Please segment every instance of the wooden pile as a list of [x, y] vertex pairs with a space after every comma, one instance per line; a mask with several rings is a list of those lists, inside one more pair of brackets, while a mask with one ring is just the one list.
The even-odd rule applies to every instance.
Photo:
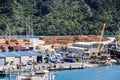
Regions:
[[11, 39], [7, 38], [1, 38], [0, 41], [0, 51], [9, 51], [10, 49], [13, 50], [23, 50], [27, 48], [25, 47], [26, 45], [29, 46], [30, 44], [28, 39], [14, 38], [9, 38]]
[[24, 39], [12, 38], [14, 39], [10, 39], [9, 45], [18, 46], [22, 46], [29, 45], [29, 40], [25, 39]]
[[[60, 43], [60, 44], [64, 43], [64, 44], [76, 42], [92, 42], [99, 41], [100, 37], [101, 36], [93, 35], [88, 35], [90, 36], [83, 35], [79, 35], [77, 36], [58, 36], [44, 37], [39, 39], [46, 41], [45, 42], [45, 44], [49, 44]], [[107, 41], [110, 39], [106, 38], [103, 38], [102, 41]]]
[[0, 40], [0, 44], [5, 44], [5, 39], [3, 38], [1, 39]]
[[[79, 35], [75, 36], [58, 36], [44, 37], [40, 38], [40, 39], [45, 41], [45, 45], [52, 44], [53, 44], [53, 48], [61, 48], [62, 46], [66, 47], [69, 46], [73, 46], [71, 45], [75, 42], [98, 42], [100, 38], [100, 36], [94, 35], [87, 35], [89, 36], [85, 35]], [[103, 38], [102, 41], [107, 41], [110, 39], [106, 38]]]

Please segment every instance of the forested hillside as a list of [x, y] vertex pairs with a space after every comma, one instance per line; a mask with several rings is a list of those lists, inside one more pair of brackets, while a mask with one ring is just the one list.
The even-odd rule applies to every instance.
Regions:
[[33, 31], [34, 36], [35, 35], [69, 35], [88, 34], [99, 34], [102, 24], [106, 22], [107, 26], [105, 29], [105, 34], [116, 34], [118, 29], [118, 26], [120, 26], [120, 24], [118, 24], [120, 20], [120, 1], [118, 0], [0, 0], [0, 35], [24, 35], [28, 34], [31, 35]]

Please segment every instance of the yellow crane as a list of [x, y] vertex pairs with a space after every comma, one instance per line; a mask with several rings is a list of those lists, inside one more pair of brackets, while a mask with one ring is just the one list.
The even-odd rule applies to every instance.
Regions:
[[106, 25], [106, 23], [104, 23], [102, 27], [101, 33], [100, 36], [99, 41], [95, 55], [95, 56], [99, 56], [98, 55], [100, 48], [101, 44], [100, 43], [102, 40], [104, 32]]

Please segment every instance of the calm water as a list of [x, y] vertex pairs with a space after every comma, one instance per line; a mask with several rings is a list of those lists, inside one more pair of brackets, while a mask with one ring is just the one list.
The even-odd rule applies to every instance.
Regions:
[[[103, 67], [95, 68], [89, 68], [82, 70], [70, 70], [60, 71], [52, 72], [58, 75], [55, 77], [55, 80], [120, 80], [120, 65], [114, 65], [112, 66]], [[0, 80], [11, 80], [15, 80], [16, 75], [12, 75], [11, 78], [12, 79], [7, 78], [9, 77], [4, 78], [0, 78]]]
[[64, 71], [60, 71], [54, 72], [58, 75], [55, 77], [55, 80], [120, 80], [120, 65], [115, 65], [106, 67], [93, 68], [89, 68], [82, 70], [72, 70], [70, 71], [71, 70]]

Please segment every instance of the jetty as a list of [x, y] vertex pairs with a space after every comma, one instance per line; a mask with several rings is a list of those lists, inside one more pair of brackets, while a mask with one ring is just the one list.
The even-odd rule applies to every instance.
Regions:
[[[82, 64], [84, 63], [80, 63], [74, 62], [76, 63], [61, 63], [55, 64], [51, 63], [49, 64], [42, 64], [34, 65], [33, 71], [40, 70], [47, 70], [52, 71], [65, 70], [79, 69], [92, 68], [93, 67], [97, 67], [100, 65], [96, 64], [90, 64], [86, 63]], [[31, 70], [31, 65], [26, 65], [28, 66], [22, 66], [21, 69], [11, 69], [11, 73], [22, 72], [30, 72]]]

